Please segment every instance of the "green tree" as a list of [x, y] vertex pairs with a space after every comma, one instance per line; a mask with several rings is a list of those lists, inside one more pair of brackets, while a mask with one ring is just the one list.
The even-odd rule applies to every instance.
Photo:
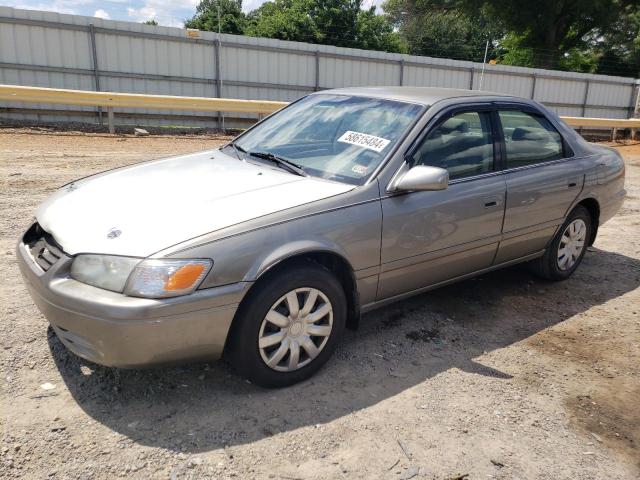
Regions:
[[311, 43], [320, 43], [321, 35], [313, 18], [308, 14], [310, 2], [297, 0], [276, 0], [263, 3], [260, 7], [249, 14], [245, 35]]
[[529, 50], [534, 65], [546, 68], [560, 68], [566, 60], [566, 56], [589, 47], [589, 38], [594, 32], [605, 31], [619, 19], [629, 5], [636, 4], [637, 0], [539, 0], [532, 2], [517, 0], [457, 0], [457, 7], [471, 15], [484, 12], [502, 23], [510, 33], [513, 48]]
[[472, 14], [450, 0], [387, 0], [383, 5], [384, 12], [389, 20], [398, 30], [410, 53], [420, 55], [476, 61], [483, 61], [486, 42], [489, 41], [488, 59], [496, 58], [500, 53], [499, 43], [505, 33], [501, 25], [481, 10]]
[[411, 53], [417, 54], [479, 61], [483, 58], [485, 41], [490, 41], [489, 58], [505, 64], [623, 75], [638, 75], [639, 65], [640, 2], [636, 0], [539, 0], [533, 3], [517, 0], [388, 0], [383, 5], [385, 13], [398, 30]]
[[266, 2], [248, 15], [245, 31], [247, 35], [346, 47], [399, 52], [406, 51], [399, 35], [385, 17], [375, 14], [375, 8], [361, 10], [361, 0], [275, 0]]
[[196, 9], [196, 13], [191, 19], [184, 21], [185, 28], [191, 28], [208, 31], [218, 32], [220, 27], [220, 33], [243, 34], [246, 26], [246, 17], [242, 9], [242, 0], [201, 0]]
[[627, 6], [622, 14], [599, 36], [595, 37], [596, 49], [599, 53], [597, 60], [597, 72], [605, 74], [640, 77], [640, 4]]
[[154, 19], [150, 19], [141, 23], [148, 25], [157, 26], [158, 24], [158, 22]]
[[392, 24], [385, 17], [376, 14], [376, 8], [372, 6], [369, 10], [362, 10], [358, 11], [356, 38], [355, 44], [357, 48], [399, 53], [408, 53], [408, 47], [406, 43], [399, 34], [394, 29]]
[[344, 47], [359, 48], [356, 42], [358, 23], [358, 15], [362, 0], [312, 0], [308, 3], [309, 7], [308, 15], [314, 20], [321, 37], [320, 43]]

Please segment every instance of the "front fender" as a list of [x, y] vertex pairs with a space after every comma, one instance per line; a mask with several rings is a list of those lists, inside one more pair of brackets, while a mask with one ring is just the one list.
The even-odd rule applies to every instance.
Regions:
[[301, 239], [282, 245], [271, 251], [265, 252], [259, 256], [247, 272], [243, 281], [254, 281], [261, 277], [264, 273], [281, 263], [291, 258], [309, 253], [328, 253], [336, 255], [340, 257], [353, 269], [347, 257], [347, 253], [337, 244], [326, 239]]
[[380, 250], [381, 212], [379, 201], [371, 201], [325, 212], [321, 214], [304, 217], [239, 234], [187, 249], [171, 257], [186, 258], [211, 258], [214, 263], [210, 273], [203, 283], [201, 289], [239, 282], [253, 282], [265, 272], [281, 262], [296, 255], [312, 252], [327, 252], [342, 257], [355, 273], [361, 271], [367, 273], [368, 269], [379, 266]]

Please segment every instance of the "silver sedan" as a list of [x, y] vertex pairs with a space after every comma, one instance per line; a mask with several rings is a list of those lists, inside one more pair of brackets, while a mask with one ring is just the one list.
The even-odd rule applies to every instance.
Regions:
[[565, 280], [576, 270], [601, 225], [615, 214], [624, 200], [624, 163], [616, 151], [586, 142], [554, 114], [531, 100], [480, 92], [447, 89], [384, 87], [330, 90], [309, 95], [270, 116], [220, 149], [143, 163], [84, 178], [62, 187], [38, 208], [35, 222], [18, 242], [17, 256], [31, 295], [64, 345], [81, 357], [107, 366], [128, 367], [216, 358], [224, 353], [242, 375], [260, 385], [274, 387], [289, 385], [309, 377], [329, 359], [346, 327], [357, 327], [361, 313], [433, 288], [516, 263], [528, 262], [534, 272], [550, 280]]

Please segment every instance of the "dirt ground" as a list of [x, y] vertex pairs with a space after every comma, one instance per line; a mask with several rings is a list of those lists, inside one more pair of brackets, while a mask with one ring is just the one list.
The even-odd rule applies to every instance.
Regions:
[[108, 479], [112, 478], [403, 479], [639, 479], [640, 470], [640, 147], [619, 147], [626, 158], [628, 199], [619, 214], [603, 227], [579, 270], [570, 280], [557, 284], [540, 281], [518, 266], [425, 294], [364, 316], [360, 330], [348, 333], [330, 363], [313, 379], [291, 388], [273, 391], [260, 389], [235, 376], [227, 365], [217, 363], [138, 371], [113, 370], [90, 364], [69, 353], [52, 334], [24, 288], [15, 262], [14, 245], [40, 202], [57, 187], [73, 179], [120, 165], [215, 146], [222, 140], [213, 136], [136, 138], [0, 129], [0, 279], [0, 345], [2, 378], [1, 405], [2, 432], [0, 478]]

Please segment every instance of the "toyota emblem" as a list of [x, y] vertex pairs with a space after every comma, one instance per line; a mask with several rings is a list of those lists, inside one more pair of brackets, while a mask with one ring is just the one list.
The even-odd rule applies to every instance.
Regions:
[[117, 228], [113, 228], [108, 232], [107, 237], [109, 239], [114, 239], [120, 236], [122, 232], [118, 229]]

